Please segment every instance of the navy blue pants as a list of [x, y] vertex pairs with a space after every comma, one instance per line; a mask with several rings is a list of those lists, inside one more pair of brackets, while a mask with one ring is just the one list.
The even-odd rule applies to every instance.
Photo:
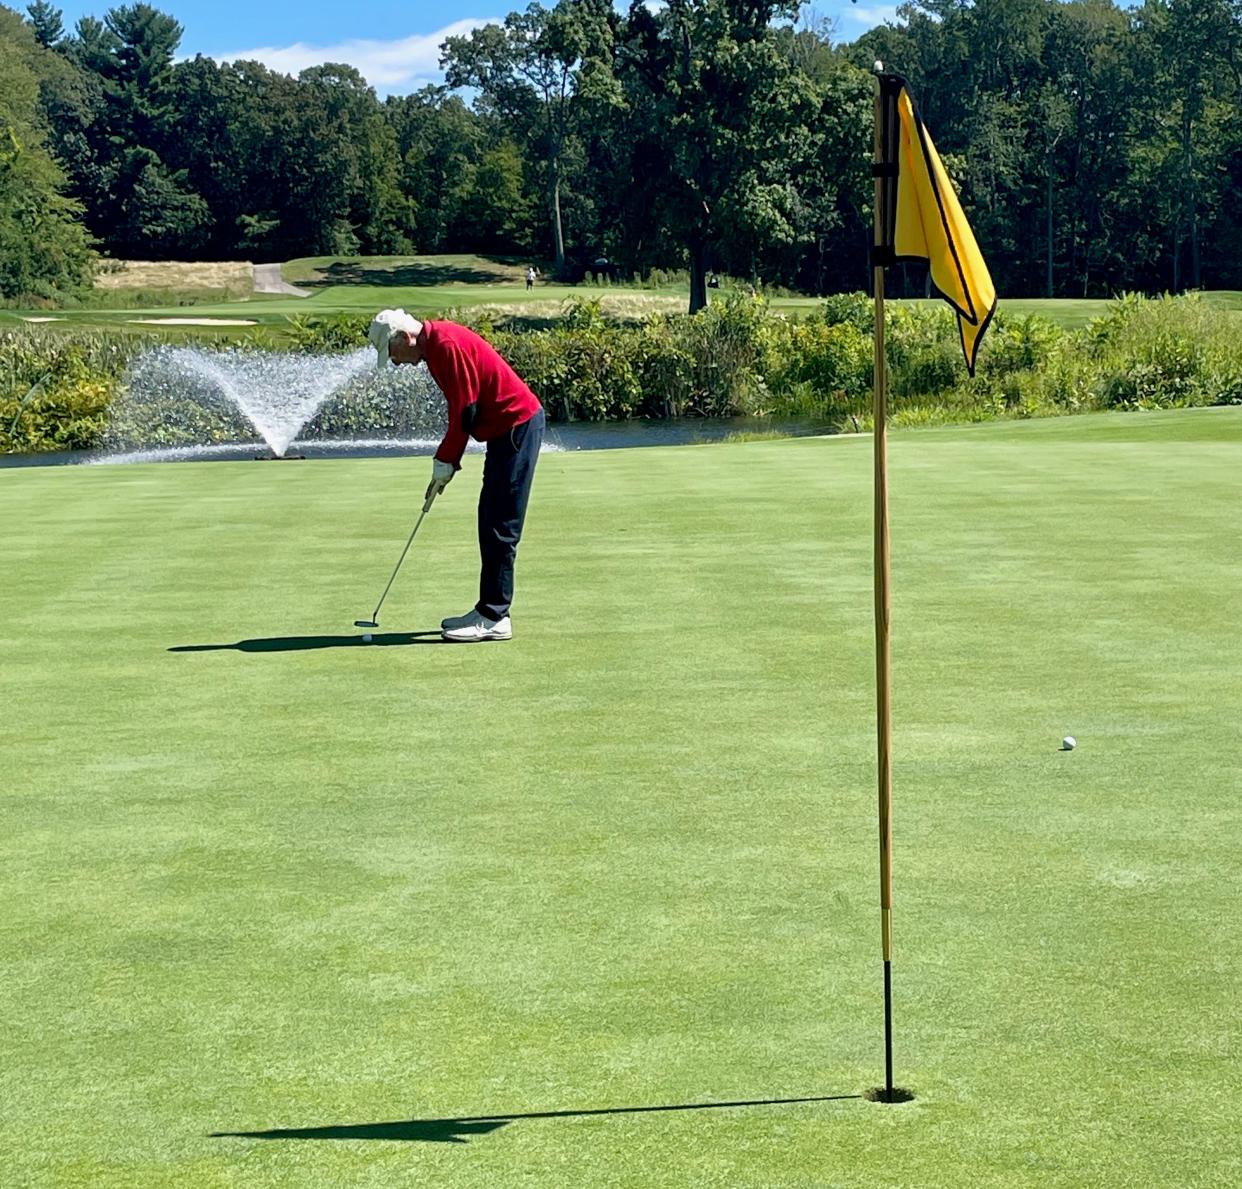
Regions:
[[545, 427], [545, 412], [541, 409], [532, 418], [498, 438], [487, 443], [478, 513], [478, 534], [481, 560], [480, 597], [475, 609], [488, 619], [498, 620], [508, 615], [513, 596], [515, 560], [524, 522], [532, 482]]

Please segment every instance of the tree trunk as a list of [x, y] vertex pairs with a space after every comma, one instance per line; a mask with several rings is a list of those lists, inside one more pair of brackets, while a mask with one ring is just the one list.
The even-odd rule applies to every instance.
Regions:
[[1053, 176], [1050, 162], [1047, 174], [1047, 211], [1046, 234], [1046, 296], [1051, 299], [1054, 295], [1053, 259], [1054, 249], [1053, 189]]
[[551, 214], [553, 245], [555, 264], [555, 272], [558, 277], [563, 276], [565, 262], [562, 218], [560, 204], [560, 190], [559, 163], [554, 161], [552, 165]]
[[690, 290], [689, 313], [694, 314], [707, 305], [705, 256], [704, 247], [700, 244], [691, 245], [690, 254]]
[[1191, 97], [1187, 97], [1183, 102], [1182, 137], [1184, 181], [1182, 189], [1182, 213], [1179, 218], [1175, 236], [1174, 259], [1174, 292], [1182, 291], [1181, 272], [1181, 244], [1183, 228], [1190, 227], [1193, 235], [1194, 213], [1194, 169], [1192, 132]]
[[1093, 246], [1093, 214], [1089, 212], [1083, 215], [1083, 234], [1081, 256], [1081, 279], [1082, 287], [1081, 296], [1086, 299], [1090, 294], [1090, 276]]
[[1187, 180], [1186, 193], [1187, 219], [1190, 242], [1190, 287], [1197, 290], [1201, 288], [1201, 276], [1197, 211], [1197, 192], [1193, 146], [1190, 140], [1190, 129], [1187, 128], [1187, 157], [1186, 164]]
[[1191, 264], [1192, 286], [1196, 291], [1202, 289], [1199, 235], [1199, 226], [1197, 218], [1196, 200], [1192, 196], [1190, 233], [1191, 241]]

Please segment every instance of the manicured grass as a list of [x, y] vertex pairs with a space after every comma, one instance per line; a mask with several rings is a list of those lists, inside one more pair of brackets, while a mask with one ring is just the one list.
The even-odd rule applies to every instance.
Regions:
[[[897, 1077], [918, 1099], [897, 1107], [850, 1098], [882, 1078], [872, 673], [869, 439], [853, 437], [543, 457], [521, 560], [513, 643], [478, 647], [420, 646], [414, 636], [471, 603], [477, 456], [432, 511], [383, 613], [380, 646], [361, 646], [350, 621], [370, 612], [416, 512], [427, 460], [211, 464], [0, 471], [6, 561], [0, 582], [5, 778], [0, 810], [2, 1013], [0, 1160], [6, 1184], [71, 1186], [1186, 1186], [1238, 1182], [1242, 960], [1238, 723], [1242, 718], [1237, 475], [1242, 472], [1242, 409], [896, 432], [891, 439], [894, 594]], [[592, 1112], [821, 1096], [833, 1101], [695, 1110]], [[277, 1128], [301, 1137], [216, 1137]]]

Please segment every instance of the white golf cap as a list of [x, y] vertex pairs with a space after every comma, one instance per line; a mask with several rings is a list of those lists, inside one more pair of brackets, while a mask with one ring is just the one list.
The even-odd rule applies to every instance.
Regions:
[[368, 339], [377, 351], [377, 367], [383, 369], [389, 361], [388, 344], [394, 334], [404, 331], [416, 336], [421, 332], [422, 323], [402, 309], [387, 309], [379, 312], [372, 321], [368, 330]]

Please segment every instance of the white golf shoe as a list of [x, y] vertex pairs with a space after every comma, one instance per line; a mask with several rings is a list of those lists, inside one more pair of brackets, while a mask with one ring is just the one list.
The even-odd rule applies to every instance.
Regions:
[[475, 612], [472, 619], [458, 627], [442, 629], [442, 638], [447, 641], [456, 642], [480, 642], [490, 640], [508, 640], [512, 638], [512, 630], [510, 618], [506, 616], [495, 622]]

